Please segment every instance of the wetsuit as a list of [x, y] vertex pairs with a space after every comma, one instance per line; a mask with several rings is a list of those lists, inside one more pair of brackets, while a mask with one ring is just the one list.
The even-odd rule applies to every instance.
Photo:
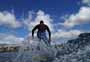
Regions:
[[[49, 41], [51, 37], [51, 33], [50, 30], [47, 25], [43, 24], [40, 24], [36, 25], [32, 31], [32, 36], [34, 36], [34, 32], [37, 28], [38, 29], [37, 36], [39, 39], [40, 40], [42, 40], [46, 43], [44, 44], [50, 45], [50, 41]], [[49, 39], [47, 38], [46, 33], [46, 29], [48, 31], [49, 35]]]

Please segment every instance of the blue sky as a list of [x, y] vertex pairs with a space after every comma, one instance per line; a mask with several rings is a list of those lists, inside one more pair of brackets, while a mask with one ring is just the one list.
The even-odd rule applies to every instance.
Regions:
[[[90, 12], [89, 12], [90, 8], [89, 3], [85, 0], [0, 0], [0, 11], [1, 15], [0, 16], [2, 21], [0, 21], [1, 22], [0, 27], [0, 33], [11, 35], [11, 34], [15, 36], [15, 37], [19, 37], [24, 38], [29, 34], [31, 33], [31, 29], [32, 29], [34, 25], [35, 27], [35, 23], [39, 22], [35, 20], [41, 20], [39, 19], [48, 20], [44, 22], [46, 22], [46, 24], [48, 24], [51, 29], [52, 33], [56, 33], [55, 34], [51, 34], [56, 36], [59, 38], [57, 39], [66, 38], [66, 39], [69, 38], [64, 36], [69, 35], [70, 35], [70, 40], [71, 38], [72, 37], [70, 33], [73, 33], [73, 36], [75, 35], [76, 36], [74, 33], [78, 33], [77, 35], [82, 32], [89, 32], [90, 28], [89, 29], [90, 24], [90, 20], [87, 16]], [[56, 35], [59, 33], [60, 34], [61, 32], [61, 35], [60, 36]], [[42, 18], [39, 17], [42, 15]], [[53, 36], [51, 37], [55, 39]], [[4, 21], [5, 16], [6, 18]], [[9, 17], [10, 15], [11, 17], [11, 18]], [[31, 18], [31, 19], [29, 18], [30, 16]], [[85, 13], [86, 12], [87, 12], [89, 13]], [[8, 19], [10, 20], [7, 20]], [[11, 21], [12, 20], [14, 21]], [[78, 20], [80, 21], [77, 21]]]
[[22, 16], [22, 14], [24, 11], [27, 15], [27, 12], [31, 10], [35, 11], [42, 10], [46, 13], [48, 13], [52, 15], [52, 17], [54, 17], [58, 18], [63, 15], [68, 14], [74, 13], [78, 11], [80, 7], [81, 6], [76, 3], [81, 1], [77, 0], [0, 0], [0, 10], [3, 11], [4, 10], [11, 11], [11, 9], [14, 9], [15, 11], [15, 13], [17, 16], [18, 17]]

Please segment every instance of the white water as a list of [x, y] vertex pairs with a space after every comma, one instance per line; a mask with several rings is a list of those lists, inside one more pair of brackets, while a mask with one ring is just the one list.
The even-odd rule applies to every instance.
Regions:
[[[47, 57], [52, 57], [50, 58], [55, 57], [57, 51], [56, 51], [54, 47], [48, 47], [44, 44], [45, 43], [41, 41], [40, 43], [36, 38], [35, 40], [33, 40], [32, 44], [29, 39], [29, 41], [27, 40], [23, 42], [24, 43], [20, 45], [22, 46], [19, 50], [17, 56], [13, 61], [14, 62], [35, 62], [46, 61], [47, 59]], [[40, 50], [37, 49], [38, 45], [40, 48]], [[31, 39], [31, 41], [32, 41], [32, 40]]]
[[[16, 56], [12, 59], [11, 60], [11, 62], [86, 62], [90, 62], [90, 46], [88, 45], [87, 44], [84, 48], [80, 48], [76, 51], [73, 51], [76, 49], [73, 47], [71, 47], [67, 44], [63, 44], [63, 46], [55, 48], [54, 46], [50, 47], [46, 47], [46, 45], [42, 42], [39, 43], [38, 40], [32, 40], [35, 42], [31, 43], [29, 43], [31, 42], [26, 40], [23, 44], [20, 45], [22, 46], [16, 54]], [[41, 46], [40, 47], [40, 50], [37, 49], [37, 45]], [[6, 62], [10, 62], [10, 61], [4, 61]], [[69, 51], [68, 49], [69, 47]], [[73, 52], [70, 52], [71, 51]]]
[[[76, 53], [74, 50], [76, 48], [71, 47], [67, 46], [69, 45], [63, 44], [64, 48], [58, 48], [60, 47], [56, 48], [54, 46], [50, 47], [46, 47], [46, 45], [42, 42], [38, 42], [37, 40], [33, 40], [35, 41], [31, 44], [30, 45], [30, 41], [25, 41], [25, 43], [21, 45], [24, 47], [20, 48], [20, 49], [18, 53], [17, 57], [16, 57], [14, 62], [90, 62], [90, 46], [89, 45], [81, 49], [78, 49]], [[37, 49], [37, 45], [41, 46], [40, 47], [40, 50]], [[23, 51], [27, 48], [28, 46], [28, 51]], [[73, 52], [69, 53], [70, 51], [69, 52], [68, 48]], [[59, 54], [57, 54], [58, 51]]]

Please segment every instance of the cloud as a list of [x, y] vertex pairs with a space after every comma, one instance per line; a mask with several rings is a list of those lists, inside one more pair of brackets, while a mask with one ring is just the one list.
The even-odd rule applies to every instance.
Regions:
[[[77, 38], [79, 34], [83, 33], [83, 31], [77, 30], [73, 30], [65, 31], [67, 30], [58, 29], [58, 31], [53, 33], [52, 34], [51, 39], [51, 43], [52, 45], [57, 44], [65, 43], [69, 40]], [[31, 33], [26, 37], [26, 41], [25, 42], [29, 40], [31, 42], [29, 43], [33, 43], [37, 44], [38, 42], [38, 37], [37, 39], [36, 35], [34, 39], [31, 38]]]
[[[58, 44], [65, 43], [69, 40], [77, 38], [79, 34], [83, 33], [83, 31], [77, 30], [70, 30], [68, 31], [60, 29], [56, 32], [52, 33], [51, 40], [51, 44]], [[31, 43], [37, 43], [38, 41], [38, 37], [37, 39], [36, 35], [34, 39], [31, 38], [31, 32], [26, 38], [26, 39], [25, 43], [28, 39], [30, 42]]]
[[60, 23], [66, 27], [70, 28], [76, 26], [74, 25], [78, 25], [90, 23], [90, 7], [81, 7], [78, 13], [70, 15], [69, 18], [66, 18], [64, 23]]
[[7, 26], [12, 28], [16, 28], [21, 26], [21, 23], [18, 21], [17, 20], [14, 14], [12, 13], [6, 12], [8, 11], [2, 11], [4, 12], [0, 12], [0, 25], [6, 26], [7, 28]]
[[21, 42], [25, 39], [23, 38], [21, 38], [16, 36], [12, 34], [8, 34], [0, 33], [0, 44], [5, 44], [3, 43], [8, 44], [18, 44], [23, 43]]
[[61, 43], [67, 42], [69, 40], [77, 38], [80, 33], [84, 33], [82, 31], [78, 30], [71, 30], [67, 31], [63, 30], [58, 30], [58, 32], [51, 34], [53, 35], [52, 38], [53, 42], [56, 43], [60, 44]]
[[27, 26], [30, 31], [31, 31], [31, 30], [35, 25], [39, 24], [40, 20], [43, 20], [45, 24], [49, 26], [50, 30], [53, 31], [53, 25], [52, 24], [53, 20], [50, 16], [49, 14], [45, 14], [45, 12], [41, 10], [38, 11], [38, 12], [33, 15], [35, 16], [37, 17], [34, 17], [34, 20], [33, 17], [33, 16], [32, 12], [29, 12], [29, 15], [28, 20], [27, 18], [24, 22], [26, 26]]
[[[34, 12], [29, 12], [29, 17], [27, 19], [26, 18], [24, 22], [30, 31], [31, 31], [31, 30], [35, 25], [38, 24], [40, 20], [44, 20], [44, 22], [48, 25], [48, 24], [52, 32], [52, 43], [57, 43], [58, 44], [66, 42], [71, 39], [77, 38], [79, 34], [83, 32], [79, 30], [69, 30], [68, 32], [64, 27], [63, 29], [57, 29], [57, 32], [56, 31], [54, 31], [56, 29], [54, 26], [56, 26], [56, 25], [59, 26], [58, 24], [55, 24], [55, 25], [51, 23], [53, 22], [53, 19], [52, 18], [50, 18], [51, 15], [45, 13], [45, 12], [40, 10], [37, 13], [34, 13]], [[61, 17], [62, 19], [65, 19], [68, 18], [68, 15], [65, 15], [65, 18], [64, 17]], [[27, 36], [27, 38], [30, 38], [31, 37], [31, 33]], [[33, 19], [33, 16], [36, 16], [36, 17], [34, 17], [34, 19]], [[36, 39], [36, 34], [35, 34], [35, 39]], [[33, 42], [33, 40], [30, 40], [31, 42]], [[63, 24], [66, 23], [66, 21]], [[33, 15], [33, 14], [35, 14]], [[68, 22], [69, 23], [69, 22]]]
[[82, 3], [87, 5], [90, 6], [90, 0], [82, 0]]

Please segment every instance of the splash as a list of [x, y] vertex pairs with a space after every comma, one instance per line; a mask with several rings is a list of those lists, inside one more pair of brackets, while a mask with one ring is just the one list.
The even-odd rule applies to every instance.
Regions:
[[[14, 62], [38, 62], [45, 61], [49, 61], [53, 60], [56, 54], [56, 52], [55, 48], [51, 46], [52, 47], [47, 47], [42, 40], [41, 42], [36, 39], [34, 40], [29, 40], [29, 41], [27, 40], [20, 45], [22, 46], [19, 50], [17, 56], [13, 61]], [[32, 43], [30, 41], [34, 41]]]

